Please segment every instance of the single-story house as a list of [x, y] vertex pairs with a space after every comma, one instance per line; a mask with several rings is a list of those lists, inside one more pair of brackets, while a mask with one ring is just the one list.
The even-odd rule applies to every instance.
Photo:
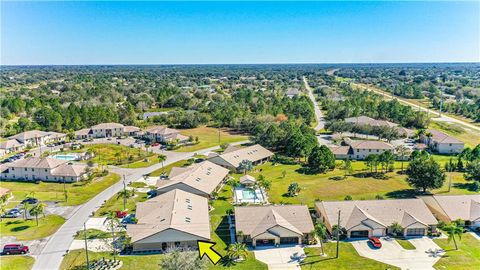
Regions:
[[83, 180], [89, 174], [86, 170], [87, 165], [79, 163], [77, 164], [73, 164], [66, 161], [53, 158], [47, 158], [31, 157], [18, 160], [11, 163], [7, 163], [0, 167], [0, 179], [34, 181], [41, 180], [51, 182], [75, 182]]
[[168, 192], [174, 189], [180, 189], [195, 194], [209, 198], [211, 193], [219, 189], [230, 171], [209, 161], [202, 161], [204, 162], [197, 163], [187, 167], [173, 167], [167, 180], [159, 179], [157, 182], [157, 194], [160, 194]]
[[289, 98], [293, 98], [301, 94], [300, 90], [297, 88], [288, 88], [286, 92], [286, 96]]
[[237, 236], [237, 241], [252, 245], [253, 247], [271, 245], [294, 244], [301, 244], [307, 242], [314, 236], [310, 235], [314, 228], [312, 220], [307, 205], [267, 205], [265, 206], [238, 206], [234, 208], [235, 216], [235, 228]]
[[244, 160], [249, 160], [255, 165], [261, 164], [269, 160], [274, 155], [272, 152], [258, 144], [234, 150], [230, 148], [231, 151], [217, 155], [218, 154], [209, 155], [209, 161], [229, 169], [232, 170], [238, 170], [240, 163]]
[[433, 129], [426, 130], [426, 134], [431, 134], [431, 136], [426, 136], [424, 135], [420, 137], [420, 141], [429, 146], [432, 150], [437, 152], [441, 154], [454, 154], [461, 153], [464, 148], [464, 142], [457, 139], [449, 135], [437, 130]]
[[465, 225], [474, 228], [480, 227], [480, 195], [434, 195], [432, 196], [422, 196], [420, 197], [426, 204], [435, 216], [438, 219], [448, 223], [460, 219], [465, 220]]
[[145, 130], [143, 136], [150, 141], [155, 142], [160, 142], [164, 143], [178, 140], [179, 143], [185, 142], [189, 140], [188, 136], [181, 135], [179, 130], [169, 128], [165, 126], [155, 126]]
[[133, 247], [133, 251], [165, 251], [172, 248], [196, 248], [198, 239], [205, 241], [210, 239], [210, 228], [208, 203], [208, 199], [179, 189], [175, 189], [157, 196], [144, 202], [137, 203], [136, 212], [137, 224], [127, 224], [127, 233], [131, 238], [131, 242]]
[[420, 199], [398, 199], [394, 200], [377, 200], [345, 201], [329, 201], [317, 202], [315, 206], [318, 218], [325, 224], [331, 234], [333, 226], [337, 224], [339, 211], [340, 213], [340, 226], [346, 233], [347, 238], [364, 238], [373, 236], [378, 237], [391, 233], [391, 228], [392, 224], [397, 223], [403, 227], [403, 236], [422, 236], [427, 234], [429, 229], [436, 230], [437, 221], [424, 202]]

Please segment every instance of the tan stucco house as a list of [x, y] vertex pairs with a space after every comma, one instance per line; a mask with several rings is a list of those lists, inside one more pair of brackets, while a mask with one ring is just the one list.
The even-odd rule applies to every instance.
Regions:
[[239, 206], [235, 207], [235, 228], [237, 236], [237, 241], [246, 243], [254, 247], [261, 246], [290, 244], [301, 244], [306, 242], [313, 237], [311, 233], [314, 227], [309, 211], [306, 205], [268, 205], [266, 206]]
[[480, 228], [480, 195], [434, 195], [432, 196], [422, 196], [420, 197], [426, 204], [435, 216], [438, 219], [448, 223], [460, 219], [465, 221], [465, 225], [474, 228]]
[[373, 200], [351, 201], [331, 201], [317, 202], [315, 206], [318, 218], [325, 224], [331, 234], [333, 226], [337, 224], [339, 211], [340, 211], [340, 227], [346, 231], [347, 238], [379, 237], [391, 232], [390, 228], [392, 224], [397, 223], [403, 227], [403, 236], [422, 236], [427, 234], [429, 228], [435, 231], [437, 221], [425, 204], [421, 199], [400, 199], [396, 200]]
[[214, 154], [209, 155], [208, 160], [223, 167], [227, 168], [234, 171], [238, 170], [240, 163], [244, 160], [249, 160], [255, 165], [261, 164], [269, 160], [274, 155], [272, 152], [258, 144], [242, 148], [229, 147], [228, 152], [220, 155]]

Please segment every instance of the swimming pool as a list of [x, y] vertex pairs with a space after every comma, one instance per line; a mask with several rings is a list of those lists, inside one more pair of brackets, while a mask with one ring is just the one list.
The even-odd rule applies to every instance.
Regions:
[[262, 203], [265, 201], [264, 196], [261, 190], [259, 189], [253, 190], [249, 188], [241, 187], [236, 187], [234, 191], [235, 197], [235, 202], [239, 204], [242, 203]]
[[81, 158], [77, 155], [73, 154], [57, 154], [52, 156], [53, 158], [62, 160], [71, 161], [79, 160]]

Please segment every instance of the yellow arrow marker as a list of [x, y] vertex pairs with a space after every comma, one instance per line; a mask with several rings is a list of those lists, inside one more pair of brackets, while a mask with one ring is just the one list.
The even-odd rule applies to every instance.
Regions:
[[215, 265], [220, 261], [222, 257], [218, 252], [213, 249], [213, 246], [217, 243], [213, 242], [203, 241], [198, 240], [197, 243], [198, 244], [199, 256], [201, 258], [205, 255], [209, 258], [211, 262]]

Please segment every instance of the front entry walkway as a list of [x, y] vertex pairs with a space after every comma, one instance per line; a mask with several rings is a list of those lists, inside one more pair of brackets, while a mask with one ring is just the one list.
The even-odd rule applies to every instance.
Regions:
[[393, 239], [389, 239], [381, 238], [382, 246], [380, 249], [373, 248], [368, 244], [368, 240], [360, 240], [351, 242], [357, 251], [361, 256], [385, 263], [405, 269], [420, 269], [418, 270], [434, 269], [433, 266], [441, 257], [445, 252], [431, 239], [427, 237], [420, 237], [418, 238], [412, 238], [408, 240], [415, 246], [415, 250], [405, 250], [398, 242]]
[[300, 269], [300, 263], [304, 260], [306, 256], [304, 252], [303, 247], [296, 245], [298, 246], [274, 247], [258, 247], [254, 250], [255, 258], [258, 260], [267, 264], [269, 270]]

